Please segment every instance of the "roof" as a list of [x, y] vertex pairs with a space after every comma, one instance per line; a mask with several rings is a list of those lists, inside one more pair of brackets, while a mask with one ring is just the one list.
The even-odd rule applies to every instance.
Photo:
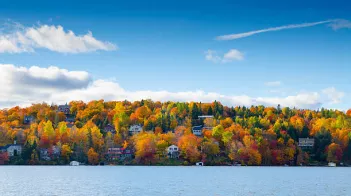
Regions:
[[10, 147], [13, 146], [22, 146], [18, 144], [7, 144], [9, 145], [1, 146], [0, 145], [0, 150], [5, 150]]
[[199, 126], [194, 126], [193, 125], [192, 130], [202, 130], [202, 126], [201, 125]]
[[200, 115], [202, 116], [198, 116], [198, 118], [213, 118], [215, 116], [211, 115]]

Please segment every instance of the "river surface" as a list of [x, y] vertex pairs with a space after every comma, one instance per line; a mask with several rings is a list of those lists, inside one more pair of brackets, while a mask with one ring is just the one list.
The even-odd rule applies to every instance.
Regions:
[[319, 196], [324, 195], [328, 196], [335, 195], [351, 195], [351, 168], [305, 167], [191, 167], [183, 167], [179, 166], [171, 167], [145, 166], [81, 166], [77, 167], [65, 166], [0, 166], [0, 196], [18, 195], [33, 196], [41, 195], [45, 196], [54, 195], [81, 195], [85, 196], [96, 195], [141, 196], [168, 196], [177, 195], [201, 196], [205, 195], [212, 196], [219, 196], [236, 195], [240, 196], [253, 195], [306, 195], [310, 196], [315, 195]]

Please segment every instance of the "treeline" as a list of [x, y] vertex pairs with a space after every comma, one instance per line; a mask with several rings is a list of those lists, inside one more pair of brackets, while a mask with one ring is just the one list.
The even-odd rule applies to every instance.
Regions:
[[[116, 163], [141, 164], [192, 164], [198, 161], [203, 161], [207, 165], [222, 165], [231, 164], [235, 162], [247, 165], [296, 165], [314, 163], [337, 162], [350, 163], [351, 157], [351, 110], [345, 112], [334, 110], [322, 109], [318, 111], [289, 108], [256, 106], [246, 107], [230, 107], [224, 106], [219, 102], [208, 103], [154, 102], [150, 100], [145, 100], [132, 102], [126, 101], [110, 101], [99, 100], [86, 103], [79, 101], [70, 101], [70, 115], [58, 111], [58, 105], [36, 104], [26, 108], [15, 107], [0, 111], [0, 146], [16, 142], [23, 145], [23, 151], [20, 157], [13, 158], [12, 163], [27, 164], [45, 164], [40, 158], [40, 149], [50, 149], [54, 146], [60, 149], [60, 156], [53, 159], [52, 164], [66, 164], [72, 160], [93, 164], [107, 162], [106, 153], [109, 148], [116, 147], [131, 148], [134, 153], [132, 160], [121, 162], [117, 160]], [[179, 159], [174, 160], [167, 157], [166, 148], [174, 143], [181, 150]], [[301, 149], [298, 145], [298, 138], [314, 138], [315, 143], [312, 149]], [[192, 134], [192, 126], [203, 125], [214, 129], [203, 129], [203, 135], [199, 137]], [[143, 126], [143, 132], [132, 137], [129, 133], [130, 126], [136, 124]], [[104, 131], [105, 126], [110, 125], [114, 126], [116, 132]], [[34, 121], [29, 125], [24, 123], [27, 116], [33, 117]], [[199, 120], [199, 115], [212, 115], [215, 117]], [[69, 118], [75, 119], [70, 123], [65, 121]]]

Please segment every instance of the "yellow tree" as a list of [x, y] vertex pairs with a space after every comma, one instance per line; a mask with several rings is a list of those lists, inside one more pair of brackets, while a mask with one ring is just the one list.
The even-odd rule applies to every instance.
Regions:
[[73, 152], [68, 144], [63, 144], [61, 148], [61, 156], [64, 161], [67, 162], [70, 160], [70, 157], [72, 153]]
[[97, 165], [99, 162], [99, 154], [96, 152], [95, 151], [93, 148], [90, 148], [87, 155], [88, 155], [88, 162], [93, 165]]

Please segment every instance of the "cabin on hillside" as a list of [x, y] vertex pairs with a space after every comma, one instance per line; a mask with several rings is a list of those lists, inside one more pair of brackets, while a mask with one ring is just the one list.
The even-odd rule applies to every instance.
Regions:
[[192, 133], [197, 136], [201, 136], [202, 134], [202, 130], [203, 126], [201, 125], [197, 126], [193, 126], [192, 129]]
[[132, 135], [137, 134], [141, 132], [143, 128], [141, 125], [132, 125], [129, 130], [129, 133]]
[[109, 124], [105, 126], [103, 130], [104, 130], [105, 133], [111, 132], [113, 134], [117, 133], [116, 132], [115, 127], [113, 125]]
[[70, 107], [67, 103], [64, 105], [59, 105], [58, 108], [58, 112], [62, 112], [66, 115], [69, 115], [70, 113]]
[[179, 158], [179, 150], [178, 146], [174, 145], [172, 145], [168, 147], [167, 150], [167, 154], [169, 158]]
[[23, 124], [28, 124], [26, 125], [31, 124], [35, 121], [35, 118], [34, 117], [30, 115], [26, 115], [25, 117], [24, 115], [24, 119]]

